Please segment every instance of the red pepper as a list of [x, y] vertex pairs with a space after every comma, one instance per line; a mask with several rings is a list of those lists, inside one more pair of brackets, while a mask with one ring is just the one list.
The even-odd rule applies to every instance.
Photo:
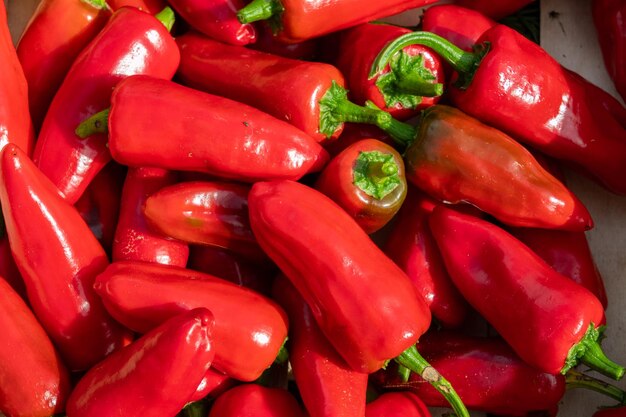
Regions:
[[325, 148], [330, 154], [331, 156], [335, 156], [351, 145], [363, 139], [376, 139], [389, 145], [397, 149], [397, 144], [388, 134], [376, 126], [357, 123], [345, 123], [344, 128], [338, 140], [326, 142], [323, 144]]
[[147, 12], [151, 14], [156, 14], [162, 10], [167, 6], [167, 2], [164, 0], [106, 0], [109, 6], [115, 11], [123, 7], [130, 6], [138, 8]]
[[0, 149], [10, 142], [30, 153], [34, 143], [34, 132], [28, 109], [28, 88], [25, 76], [14, 47], [7, 21], [7, 14], [4, 2], [0, 3], [0, 61], [2, 65], [2, 75], [0, 79]]
[[478, 52], [465, 52], [439, 36], [423, 32], [415, 32], [399, 38], [382, 51], [377, 62], [372, 68], [371, 75], [384, 67], [395, 52], [411, 44], [423, 44], [433, 49], [452, 65], [459, 77], [449, 90], [455, 106], [480, 120], [545, 153], [573, 164], [614, 192], [626, 194], [626, 178], [623, 174], [623, 168], [626, 164], [626, 110], [615, 98], [571, 71], [566, 70], [544, 50], [517, 32], [503, 25], [497, 25], [485, 32], [478, 41]]
[[293, 43], [302, 41], [380, 18], [397, 14], [406, 10], [421, 7], [436, 1], [437, 0], [388, 0], [384, 1], [340, 0], [330, 1], [308, 0], [254, 0], [238, 12], [239, 21], [246, 23], [270, 19], [276, 23], [279, 28], [276, 35], [282, 42]]
[[459, 416], [468, 417], [467, 412], [453, 389], [444, 378], [422, 360], [414, 345], [430, 324], [430, 313], [426, 304], [418, 295], [407, 277], [369, 238], [356, 222], [346, 212], [324, 195], [302, 184], [290, 181], [256, 182], [249, 195], [250, 223], [260, 245], [294, 285], [308, 304], [320, 329], [340, 355], [356, 371], [370, 373], [380, 368], [388, 361], [395, 358], [412, 370], [421, 374], [448, 398]]
[[612, 378], [619, 379], [624, 375], [624, 368], [610, 361], [603, 353], [597, 341], [603, 329], [596, 327], [605, 320], [603, 306], [591, 292], [556, 272], [522, 243], [500, 228], [483, 220], [438, 206], [430, 216], [430, 225], [453, 281], [466, 300], [492, 325], [523, 360], [540, 370], [550, 373], [564, 373], [580, 362]]
[[249, 48], [260, 51], [292, 59], [316, 61], [321, 51], [321, 47], [317, 39], [311, 39], [296, 43], [286, 44], [277, 40], [274, 36], [270, 25], [261, 25], [257, 30], [257, 39], [255, 43], [248, 45]]
[[462, 324], [468, 313], [468, 305], [453, 284], [447, 272], [436, 243], [428, 225], [428, 218], [438, 203], [413, 187], [409, 187], [407, 198], [400, 210], [384, 247], [385, 252], [408, 276], [418, 292], [426, 302], [435, 318], [445, 327], [456, 327]]
[[498, 1], [488, 0], [457, 0], [456, 4], [463, 7], [479, 11], [484, 15], [493, 19], [498, 20], [512, 14], [530, 4], [534, 0], [502, 0]]
[[216, 398], [224, 392], [232, 387], [236, 382], [235, 380], [220, 372], [212, 368], [210, 368], [207, 372], [198, 386], [196, 391], [189, 400], [189, 402], [198, 401], [207, 397]]
[[115, 233], [115, 238], [113, 243], [112, 256], [112, 261], [133, 260], [185, 267], [187, 263], [189, 254], [189, 248], [187, 244], [167, 237], [150, 229], [143, 213], [143, 206], [149, 195], [168, 185], [173, 184], [176, 180], [176, 173], [156, 168], [143, 168], [129, 168], [123, 187], [119, 219]]
[[397, 151], [390, 146], [375, 139], [365, 139], [351, 145], [338, 155], [334, 157], [321, 173], [315, 184], [316, 189], [329, 197], [345, 210], [349, 215], [353, 217], [366, 233], [371, 234], [377, 231], [389, 222], [398, 211], [403, 203], [407, 192], [407, 188], [402, 157]]
[[113, 353], [91, 369], [78, 383], [68, 400], [67, 417], [106, 417], [128, 415], [139, 415], [147, 417], [174, 416], [181, 410], [193, 395], [198, 385], [209, 368], [214, 356], [213, 339], [212, 335], [214, 319], [211, 313], [206, 309], [196, 309], [173, 318], [121, 350]]
[[7, 416], [47, 417], [64, 411], [66, 399], [70, 391], [69, 375], [52, 343], [35, 317], [20, 296], [4, 280], [0, 279], [0, 328], [2, 328], [2, 343], [0, 343], [0, 382], [0, 412]]
[[28, 93], [30, 113], [37, 131], [40, 128], [47, 111], [56, 93], [72, 64], [79, 54], [104, 26], [111, 15], [104, 0], [41, 0], [17, 44], [17, 53], [28, 83]]
[[95, 289], [102, 298], [109, 312], [118, 320], [139, 333], [144, 333], [171, 317], [184, 311], [199, 307], [209, 308], [215, 317], [214, 341], [216, 354], [213, 367], [233, 378], [244, 381], [256, 380], [275, 359], [287, 335], [287, 318], [281, 308], [272, 301], [254, 292], [213, 276], [182, 268], [149, 263], [124, 261], [111, 264], [96, 280]]
[[[114, 159], [123, 164], [131, 166], [150, 166], [176, 170], [204, 172], [224, 178], [250, 182], [266, 179], [298, 179], [308, 173], [320, 170], [329, 158], [327, 152], [309, 136], [289, 124], [241, 103], [181, 86], [172, 82], [144, 76], [133, 76], [119, 83], [113, 92], [111, 109], [97, 114], [82, 124], [77, 130], [82, 138], [90, 135], [99, 128], [109, 131], [109, 148]], [[151, 112], [145, 112], [145, 102], [151, 103]], [[166, 126], [162, 124], [163, 119], [168, 121]]]
[[626, 3], [622, 0], [592, 0], [592, 13], [595, 26], [603, 55], [605, 65], [609, 74], [613, 80], [618, 91], [623, 99], [626, 100]]
[[231, 389], [217, 398], [212, 407], [208, 417], [240, 417], [249, 415], [252, 409], [255, 417], [304, 417], [304, 414], [295, 398], [286, 390], [275, 388], [269, 388], [254, 384], [245, 384]]
[[444, 74], [440, 58], [428, 48], [416, 44], [402, 50], [400, 54], [394, 56], [388, 67], [380, 71], [374, 76], [368, 76], [369, 70], [380, 51], [393, 40], [412, 31], [398, 26], [374, 23], [367, 23], [346, 30], [331, 38], [337, 56], [332, 61], [346, 77], [346, 85], [352, 99], [360, 104], [370, 101], [383, 110], [390, 112], [395, 117], [403, 120], [418, 115], [420, 111], [437, 103], [443, 91]]
[[63, 199], [54, 185], [38, 170], [25, 153], [14, 145], [5, 146], [0, 158], [0, 199], [8, 237], [15, 261], [25, 282], [30, 303], [38, 319], [60, 351], [70, 370], [86, 369], [125, 344], [129, 334], [107, 314], [100, 299], [92, 288], [95, 277], [108, 266], [106, 253], [82, 219], [76, 209]]
[[181, 15], [181, 17], [195, 29], [209, 37], [218, 41], [233, 45], [244, 45], [256, 42], [256, 30], [252, 24], [243, 24], [238, 21], [236, 12], [246, 4], [243, 0], [169, 0], [170, 5]]
[[7, 236], [3, 236], [0, 240], [0, 278], [5, 281], [25, 300], [27, 300], [26, 287], [23, 279], [18, 269], [12, 254], [10, 244]]
[[603, 408], [593, 414], [593, 417], [625, 417], [626, 415], [626, 407], [617, 407], [615, 408]]
[[215, 181], [194, 181], [180, 183], [164, 187], [147, 198], [143, 208], [143, 213], [149, 225], [162, 234], [189, 243], [222, 247], [255, 259], [267, 259], [259, 247], [249, 225], [247, 199], [250, 187], [246, 185]]
[[[172, 37], [161, 22], [147, 13], [129, 7], [118, 10], [100, 33], [81, 53], [74, 63], [58, 91], [45, 118], [37, 143], [34, 156], [35, 163], [53, 182], [69, 202], [75, 203], [93, 178], [112, 159], [101, 134], [81, 141], [74, 132], [76, 126], [87, 117], [109, 105], [112, 88], [122, 79], [132, 74], [147, 73], [155, 77], [172, 78], [179, 63], [179, 53]], [[162, 19], [167, 20], [168, 13], [164, 13]]]
[[431, 417], [431, 413], [421, 399], [416, 395], [410, 392], [389, 392], [382, 395], [367, 405], [365, 417], [396, 417], [400, 416], [407, 417]]
[[290, 318], [289, 350], [289, 361], [292, 367], [294, 377], [309, 417], [362, 417], [365, 413], [366, 395], [368, 379], [368, 374], [352, 370], [336, 351], [325, 337], [316, 323], [311, 310], [292, 284], [283, 275], [274, 282], [273, 293], [274, 297], [286, 310]]
[[477, 11], [452, 4], [444, 4], [442, 5], [436, 5], [425, 10], [421, 22], [423, 31], [434, 33], [448, 40], [461, 49], [471, 51], [473, 47], [484, 32], [497, 24], [495, 21]]

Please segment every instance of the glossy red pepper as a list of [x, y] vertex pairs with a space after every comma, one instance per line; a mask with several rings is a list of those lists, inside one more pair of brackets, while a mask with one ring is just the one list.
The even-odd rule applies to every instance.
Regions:
[[384, 246], [384, 251], [408, 276], [418, 292], [426, 302], [435, 318], [445, 327], [456, 327], [462, 324], [468, 313], [468, 305], [453, 284], [447, 272], [436, 243], [428, 225], [428, 218], [438, 203], [413, 187], [409, 187], [407, 198], [399, 212]]
[[133, 330], [144, 333], [171, 317], [184, 311], [199, 307], [209, 308], [215, 317], [214, 341], [216, 354], [213, 366], [233, 378], [244, 381], [256, 380], [275, 359], [287, 335], [287, 316], [277, 304], [259, 294], [216, 277], [187, 269], [157, 264], [125, 261], [114, 263], [96, 279], [95, 288], [108, 309], [115, 318]]
[[603, 328], [597, 328], [604, 320], [603, 306], [591, 292], [556, 272], [522, 243], [500, 228], [483, 220], [438, 206], [433, 212], [430, 218], [431, 229], [441, 251], [447, 268], [453, 281], [466, 300], [492, 325], [523, 360], [542, 371], [555, 374], [560, 372], [564, 373], [580, 362], [612, 378], [619, 379], [624, 375], [624, 368], [609, 360], [601, 350], [598, 340]]
[[473, 47], [484, 32], [497, 24], [495, 21], [479, 12], [474, 10], [452, 4], [444, 4], [442, 5], [436, 5], [425, 10], [421, 22], [422, 30], [434, 33], [446, 39], [454, 44], [461, 49], [471, 51]]
[[388, 361], [395, 358], [413, 371], [421, 374], [438, 388], [453, 405], [459, 417], [468, 415], [463, 405], [445, 379], [423, 360], [413, 345], [430, 324], [430, 313], [426, 304], [419, 296], [403, 271], [384, 255], [352, 218], [330, 199], [317, 191], [302, 184], [290, 181], [256, 182], [249, 195], [249, 205], [251, 226], [260, 245], [294, 285], [308, 304], [320, 329], [344, 360], [356, 371], [370, 373], [380, 368]]
[[237, 11], [245, 5], [245, 0], [169, 0], [170, 4], [181, 16], [186, 21], [196, 30], [218, 41], [233, 45], [247, 45], [256, 41], [256, 28], [251, 24], [241, 24], [237, 18]]
[[0, 5], [0, 61], [2, 65], [2, 75], [0, 79], [0, 150], [8, 143], [14, 143], [30, 154], [34, 143], [34, 132], [28, 108], [28, 88], [25, 76], [14, 47], [7, 21], [7, 14], [4, 1]]
[[367, 405], [365, 417], [396, 417], [400, 416], [407, 417], [431, 417], [431, 414], [424, 402], [416, 395], [410, 392], [389, 392], [383, 394], [379, 397]]
[[255, 43], [248, 45], [249, 48], [260, 51], [292, 59], [312, 61], [317, 60], [321, 51], [321, 47], [317, 39], [311, 39], [296, 43], [286, 44], [281, 42], [274, 37], [272, 29], [270, 25], [262, 25], [257, 28], [257, 39]]
[[626, 415], [626, 407], [617, 407], [615, 408], [603, 408], [593, 414], [593, 417], [625, 417]]
[[164, 0], [106, 0], [109, 6], [115, 11], [123, 7], [130, 6], [138, 8], [147, 12], [151, 14], [156, 14], [162, 10], [167, 6], [167, 2]]
[[437, 103], [443, 91], [444, 75], [440, 58], [429, 48], [418, 45], [413, 45], [402, 50], [400, 54], [394, 56], [388, 67], [383, 69], [373, 76], [369, 76], [369, 71], [379, 52], [392, 40], [411, 32], [411, 30], [393, 25], [374, 23], [368, 23], [345, 30], [332, 37], [336, 56], [332, 61], [346, 77], [346, 86], [352, 99], [359, 104], [370, 101], [383, 110], [390, 112], [394, 117], [404, 120], [417, 115], [420, 111]]
[[345, 123], [344, 128], [338, 140], [326, 142], [323, 144], [325, 148], [330, 154], [331, 156], [335, 156], [354, 143], [364, 139], [376, 139], [398, 149], [397, 143], [390, 137], [390, 135], [379, 128], [375, 126], [371, 125], [356, 123]]
[[17, 44], [17, 53], [28, 83], [28, 92], [30, 113], [36, 130], [39, 130], [53, 98], [77, 56], [100, 31], [104, 26], [111, 15], [104, 0], [41, 0]]
[[496, 25], [484, 33], [479, 40], [477, 52], [465, 52], [439, 36], [425, 32], [415, 32], [399, 38], [388, 46], [380, 55], [371, 71], [372, 75], [385, 66], [394, 52], [412, 44], [423, 44], [433, 49], [452, 65], [459, 76], [449, 90], [454, 105], [474, 117], [549, 155], [572, 164], [614, 192], [626, 195], [626, 178], [623, 174], [623, 168], [626, 163], [626, 109], [616, 99], [578, 75], [565, 69], [542, 48], [514, 30], [502, 25]]
[[82, 219], [76, 209], [63, 199], [54, 185], [38, 170], [25, 153], [14, 145], [5, 146], [0, 158], [0, 196], [7, 233], [15, 261], [25, 282], [30, 303], [38, 319], [60, 351], [70, 370], [83, 370], [100, 361], [104, 356], [121, 347], [129, 336], [126, 330], [107, 314], [100, 299], [92, 288], [95, 277], [108, 266], [106, 253]]
[[618, 91], [623, 99], [626, 100], [626, 3], [622, 0], [592, 0], [592, 13], [595, 26], [603, 55], [605, 65], [609, 74], [613, 80]]
[[497, 20], [510, 15], [530, 4], [534, 0], [502, 0], [498, 1], [488, 0], [456, 0], [456, 4], [463, 7], [479, 11], [484, 15], [493, 19]]
[[189, 256], [189, 248], [187, 244], [167, 237], [150, 229], [143, 213], [143, 207], [148, 196], [164, 187], [175, 183], [177, 177], [175, 173], [157, 168], [129, 168], [123, 187], [119, 218], [113, 243], [112, 256], [113, 261], [131, 260], [157, 263], [185, 267]]
[[303, 417], [305, 416], [295, 398], [286, 390], [275, 388], [269, 388], [254, 384], [245, 384], [231, 389], [217, 398], [209, 413], [208, 417], [240, 417], [248, 415], [253, 410], [255, 417]]
[[289, 359], [298, 388], [309, 417], [362, 417], [365, 413], [366, 395], [368, 379], [368, 374], [352, 370], [332, 346], [320, 330], [308, 305], [286, 277], [282, 276], [274, 282], [273, 296], [287, 311], [291, 323], [288, 343]]
[[35, 317], [23, 300], [4, 280], [0, 279], [0, 324], [3, 333], [0, 351], [0, 412], [7, 416], [47, 417], [64, 411], [66, 399], [70, 391], [69, 375], [52, 343]]
[[247, 199], [250, 188], [246, 185], [217, 181], [193, 181], [170, 185], [160, 189], [146, 199], [142, 211], [150, 227], [162, 234], [188, 243], [221, 247], [257, 259], [267, 259], [258, 245], [250, 227], [248, 217], [248, 203]]
[[293, 43], [302, 41], [380, 18], [397, 14], [409, 9], [421, 7], [436, 1], [437, 0], [395, 0], [379, 1], [343, 0], [330, 1], [308, 0], [254, 0], [238, 12], [239, 21], [248, 23], [256, 21], [272, 19], [277, 22], [279, 29], [276, 35], [280, 40], [286, 43]]
[[213, 333], [214, 318], [209, 310], [202, 308], [174, 317], [126, 347], [110, 355], [91, 369], [80, 380], [69, 398], [67, 408], [67, 417], [107, 417], [127, 415], [139, 415], [149, 417], [174, 416], [181, 410], [193, 395], [200, 382], [210, 366], [214, 356]]
[[364, 139], [353, 144], [332, 159], [319, 176], [315, 184], [316, 189], [329, 197], [345, 210], [363, 229], [368, 234], [376, 232], [388, 223], [400, 209], [406, 197], [407, 187], [402, 156], [390, 146], [375, 139]]
[[216, 398], [224, 392], [232, 387], [236, 382], [235, 380], [220, 372], [212, 368], [210, 368], [205, 375], [199, 385], [196, 391], [189, 400], [191, 402], [198, 401], [207, 397], [212, 398]]
[[[203, 172], [224, 178], [250, 182], [266, 179], [298, 179], [308, 173], [320, 170], [329, 158], [327, 152], [309, 136], [292, 126], [265, 113], [238, 102], [205, 93], [167, 81], [145, 76], [133, 76], [119, 83], [113, 93], [111, 110], [99, 113], [83, 123], [78, 129], [81, 136], [88, 136], [99, 128], [109, 131], [109, 148], [114, 159], [123, 164], [131, 166], [150, 166], [176, 170]], [[145, 102], [151, 102], [151, 112], [145, 113]], [[167, 127], [162, 124], [162, 120], [168, 120]]]
[[179, 63], [179, 54], [173, 38], [163, 24], [153, 16], [134, 8], [129, 7], [118, 10], [97, 37], [82, 51], [67, 74], [52, 103], [44, 121], [33, 156], [37, 165], [53, 182], [69, 202], [75, 203], [96, 174], [111, 160], [104, 136], [99, 134], [82, 141], [73, 131], [82, 120], [109, 105], [112, 88], [122, 79], [132, 74], [143, 73], [162, 78], [172, 78]]

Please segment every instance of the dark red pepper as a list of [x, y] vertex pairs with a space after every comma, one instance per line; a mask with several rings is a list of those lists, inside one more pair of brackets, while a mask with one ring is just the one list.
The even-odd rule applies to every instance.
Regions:
[[[152, 15], [134, 8], [127, 7], [118, 10], [97, 37], [83, 50], [70, 69], [56, 95], [45, 118], [36, 146], [34, 158], [37, 165], [53, 182], [69, 202], [75, 203], [96, 174], [111, 160], [104, 136], [99, 134], [82, 141], [74, 132], [76, 126], [86, 118], [109, 105], [112, 88], [122, 79], [132, 74], [143, 73], [162, 78], [172, 78], [179, 63], [179, 54], [175, 42], [164, 25]], [[168, 13], [163, 13], [162, 18], [167, 21]]]
[[484, 32], [497, 24], [495, 21], [477, 11], [452, 4], [444, 4], [442, 5], [436, 5], [425, 10], [421, 22], [423, 31], [434, 33], [448, 40], [461, 49], [471, 51], [473, 47]]
[[4, 280], [0, 279], [0, 328], [2, 328], [2, 343], [0, 343], [0, 382], [0, 412], [7, 416], [47, 417], [64, 411], [67, 398], [70, 392], [70, 383], [68, 373], [53, 345], [36, 318], [22, 299]]
[[107, 417], [127, 415], [139, 415], [147, 417], [175, 416], [189, 402], [203, 377], [209, 369], [214, 356], [214, 350], [212, 333], [214, 320], [210, 310], [199, 308], [173, 318], [161, 325], [123, 349], [113, 353], [91, 369], [80, 380], [69, 398], [67, 408], [67, 417]]
[[114, 263], [99, 275], [94, 286], [107, 308], [115, 318], [134, 330], [143, 334], [173, 316], [185, 311], [200, 307], [209, 308], [215, 317], [214, 346], [216, 354], [213, 367], [231, 377], [243, 381], [256, 380], [275, 359], [287, 335], [287, 317], [281, 308], [271, 300], [253, 291], [216, 277], [187, 269], [151, 263], [125, 261]]
[[207, 417], [241, 417], [247, 415], [253, 410], [255, 417], [303, 417], [305, 416], [296, 400], [288, 391], [277, 388], [269, 388], [254, 384], [244, 384], [229, 390], [217, 398], [212, 407]]
[[345, 76], [349, 95], [358, 105], [370, 101], [379, 108], [390, 113], [396, 118], [404, 120], [417, 115], [420, 111], [437, 103], [443, 91], [444, 74], [440, 58], [428, 48], [418, 45], [413, 45], [404, 49], [390, 61], [389, 66], [380, 71], [374, 76], [369, 76], [369, 71], [379, 52], [393, 40], [412, 31], [398, 26], [375, 23], [367, 23], [343, 31], [330, 38], [337, 55], [332, 61]]
[[17, 44], [17, 53], [28, 83], [28, 93], [30, 113], [36, 130], [40, 128], [49, 106], [62, 82], [77, 56], [100, 31], [105, 25], [111, 14], [104, 0], [41, 0]]
[[626, 415], [626, 407], [617, 407], [615, 408], [603, 408], [593, 414], [593, 417], [625, 417]]
[[383, 394], [379, 397], [367, 405], [365, 417], [396, 417], [400, 416], [407, 417], [431, 417], [431, 414], [424, 402], [416, 395], [410, 392], [389, 392]]
[[605, 65], [609, 74], [613, 80], [618, 91], [623, 99], [626, 100], [626, 3], [622, 0], [592, 0], [592, 13], [595, 26], [603, 55]]
[[25, 300], [27, 300], [26, 287], [23, 279], [18, 269], [12, 254], [10, 245], [7, 235], [0, 237], [0, 277], [5, 281]]
[[150, 229], [143, 213], [143, 207], [148, 196], [169, 185], [175, 183], [177, 177], [175, 173], [157, 168], [129, 168], [123, 187], [119, 219], [115, 233], [115, 238], [113, 243], [112, 256], [112, 261], [132, 260], [158, 263], [183, 267], [187, 264], [190, 249], [186, 243], [169, 238]]
[[523, 360], [540, 370], [550, 373], [564, 373], [580, 362], [612, 378], [619, 379], [624, 375], [624, 368], [607, 359], [597, 341], [604, 328], [597, 327], [605, 320], [603, 306], [591, 292], [556, 272], [522, 243], [500, 228], [483, 220], [438, 206], [430, 216], [430, 225], [452, 279], [459, 290], [469, 303], [492, 325]]
[[407, 187], [402, 156], [392, 147], [375, 139], [364, 139], [351, 145], [332, 159], [319, 176], [315, 184], [316, 189], [329, 197], [345, 210], [349, 215], [353, 217], [366, 233], [371, 234], [377, 231], [387, 224], [399, 210], [405, 199], [407, 191]]
[[493, 19], [497, 20], [510, 15], [530, 4], [534, 0], [501, 0], [497, 1], [489, 0], [456, 0], [456, 4], [463, 7], [479, 11], [484, 15]]
[[128, 332], [108, 315], [100, 299], [92, 288], [95, 277], [107, 267], [108, 260], [105, 252], [75, 208], [62, 198], [57, 189], [35, 166], [23, 151], [13, 145], [5, 146], [0, 158], [0, 199], [8, 237], [15, 261], [25, 282], [30, 303], [38, 319], [60, 351], [70, 370], [81, 370], [89, 368], [108, 354], [124, 345], [129, 336]]
[[106, 0], [109, 6], [115, 11], [123, 7], [130, 6], [138, 8], [147, 12], [151, 14], [156, 14], [162, 10], [167, 6], [167, 2], [164, 0]]
[[287, 278], [281, 276], [274, 283], [273, 296], [286, 310], [290, 318], [290, 328], [288, 348], [289, 359], [300, 395], [310, 417], [364, 417], [365, 409], [368, 374], [352, 370], [332, 346], [320, 330], [309, 307]]
[[[167, 81], [145, 76], [133, 76], [119, 83], [113, 92], [111, 110], [99, 113], [85, 122], [77, 129], [80, 136], [86, 137], [98, 130], [109, 131], [109, 148], [114, 159], [120, 163], [134, 167], [151, 166], [165, 169], [202, 172], [229, 179], [250, 182], [266, 179], [298, 179], [308, 173], [320, 170], [328, 160], [328, 153], [309, 136], [287, 123], [246, 105], [221, 97], [208, 94]], [[151, 102], [151, 112], [145, 112], [145, 102]], [[104, 138], [94, 136], [105, 145]], [[163, 119], [168, 121], [166, 126], [162, 124]]]

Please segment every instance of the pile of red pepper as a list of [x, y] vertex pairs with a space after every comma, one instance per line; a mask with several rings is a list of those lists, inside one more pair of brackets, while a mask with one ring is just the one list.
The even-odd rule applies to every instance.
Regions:
[[[7, 417], [107, 417], [120, 416], [165, 417], [335, 417], [430, 416], [429, 407], [449, 407], [459, 417], [469, 417], [468, 409], [501, 416], [555, 415], [566, 389], [585, 388], [606, 395], [596, 416], [626, 416], [626, 393], [607, 379], [620, 380], [626, 371], [602, 352], [602, 337], [623, 337], [606, 322], [607, 295], [584, 234], [594, 223], [588, 210], [566, 185], [558, 163], [573, 167], [617, 194], [626, 194], [626, 109], [617, 99], [561, 65], [532, 40], [495, 20], [539, 7], [532, 1], [459, 0], [457, 4], [433, 5], [437, 0], [251, 0], [42, 0], [16, 46], [11, 42], [3, 1], [0, 5], [0, 194], [3, 218], [0, 251], [0, 413]], [[594, 0], [594, 16], [607, 68], [623, 97], [626, 78], [626, 0]], [[380, 23], [379, 19], [426, 5], [419, 30]]]

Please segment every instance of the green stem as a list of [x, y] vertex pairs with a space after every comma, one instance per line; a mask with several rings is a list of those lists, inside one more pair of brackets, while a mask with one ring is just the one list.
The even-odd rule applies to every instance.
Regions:
[[411, 370], [404, 366], [398, 364], [398, 373], [403, 383], [404, 383], [408, 382], [410, 378]]
[[598, 341], [605, 327], [596, 328], [592, 322], [582, 340], [571, 348], [561, 373], [566, 374], [569, 370], [580, 362], [605, 375], [616, 380], [620, 380], [624, 375], [625, 371], [623, 367], [609, 359], [604, 353]]
[[621, 403], [623, 403], [626, 399], [626, 393], [619, 388], [611, 384], [570, 369], [566, 375], [566, 383], [567, 389], [571, 389], [582, 388], [591, 390], [597, 392], [614, 399]]
[[183, 417], [206, 417], [208, 413], [208, 405], [203, 401], [198, 401], [191, 403], [187, 404], [183, 410]]
[[267, 20], [283, 12], [284, 8], [280, 0], [254, 0], [238, 11], [237, 16], [238, 20], [243, 24], [245, 24], [263, 20]]
[[286, 345], [288, 338], [285, 338], [274, 361], [274, 363], [278, 364], [282, 364], [286, 363], [289, 359], [289, 354]]
[[399, 52], [406, 47], [417, 44], [426, 46], [432, 49], [454, 68], [453, 69], [459, 73], [459, 80], [456, 85], [460, 88], [467, 88], [471, 81], [482, 60], [489, 48], [489, 44], [477, 45], [475, 52], [468, 52], [459, 48], [444, 38], [429, 32], [411, 32], [397, 38], [386, 46], [377, 56], [371, 68], [369, 75], [370, 80], [383, 70], [395, 54]]
[[469, 413], [462, 401], [450, 383], [420, 355], [415, 346], [412, 346], [398, 356], [395, 360], [401, 365], [420, 375], [425, 380], [428, 382], [444, 396], [458, 417], [469, 417]]
[[396, 75], [395, 88], [397, 92], [423, 97], [436, 97], [443, 94], [443, 84], [439, 83], [433, 83], [423, 79], [422, 77], [414, 73], [398, 73]]
[[75, 133], [79, 138], [84, 139], [94, 134], [101, 133], [108, 133], [108, 120], [110, 109], [107, 109], [95, 114], [82, 122], [75, 130]]
[[109, 9], [108, 8], [108, 4], [107, 6], [106, 0], [81, 0], [82, 2], [87, 4], [99, 10]]
[[361, 152], [355, 161], [353, 169], [353, 184], [368, 195], [378, 200], [381, 200], [398, 187], [401, 182], [399, 174], [399, 168], [392, 154], [378, 151], [371, 151], [367, 152]]
[[173, 10], [169, 7], [165, 7], [164, 9], [154, 16], [166, 27], [167, 31], [171, 31], [173, 26], [175, 22], [175, 14]]

